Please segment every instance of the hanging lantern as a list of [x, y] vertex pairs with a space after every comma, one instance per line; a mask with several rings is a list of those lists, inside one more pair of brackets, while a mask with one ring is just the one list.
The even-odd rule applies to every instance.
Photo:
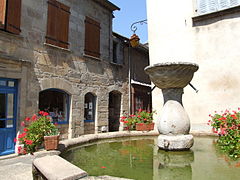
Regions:
[[131, 40], [129, 40], [132, 47], [137, 47], [139, 44], [140, 38], [135, 34], [133, 34], [130, 39]]

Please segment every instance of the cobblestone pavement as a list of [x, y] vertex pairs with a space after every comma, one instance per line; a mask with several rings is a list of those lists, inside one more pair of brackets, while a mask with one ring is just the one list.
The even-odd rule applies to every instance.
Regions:
[[26, 156], [20, 156], [8, 159], [0, 160], [0, 180], [32, 180], [32, 161], [34, 157], [35, 156], [28, 155], [24, 155]]

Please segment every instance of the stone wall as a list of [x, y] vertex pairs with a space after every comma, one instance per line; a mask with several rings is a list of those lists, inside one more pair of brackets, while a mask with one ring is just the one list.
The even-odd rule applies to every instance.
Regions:
[[[0, 71], [0, 77], [5, 77], [19, 79], [20, 85], [19, 102], [18, 111], [19, 109], [18, 123], [26, 116], [29, 116], [38, 111], [39, 92], [50, 88], [54, 88], [62, 90], [70, 95], [70, 109], [69, 124], [65, 125], [59, 125], [63, 134], [63, 138], [67, 138], [77, 137], [84, 134], [84, 97], [86, 93], [90, 92], [95, 94], [97, 98], [96, 119], [95, 133], [100, 126], [108, 126], [108, 97], [110, 92], [114, 90], [122, 93], [121, 114], [128, 111], [128, 62], [124, 62], [122, 66], [111, 64], [112, 52], [112, 12], [91, 0], [81, 0], [75, 1], [63, 0], [59, 1], [70, 7], [69, 42], [70, 44], [69, 49], [65, 49], [49, 46], [45, 42], [47, 19], [47, 0], [24, 0], [22, 3], [21, 28], [21, 32], [19, 36], [10, 34], [6, 32], [0, 32], [0, 53], [7, 57], [0, 60], [1, 64], [7, 63], [7, 67]], [[100, 59], [93, 58], [84, 55], [84, 44], [85, 28], [84, 24], [85, 16], [88, 16], [99, 21], [101, 26], [100, 37]], [[17, 61], [9, 59], [17, 59]]]

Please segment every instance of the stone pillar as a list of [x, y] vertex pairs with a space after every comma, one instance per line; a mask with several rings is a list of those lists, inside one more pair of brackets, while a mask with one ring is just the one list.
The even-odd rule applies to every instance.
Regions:
[[158, 125], [158, 130], [160, 134], [158, 138], [158, 144], [159, 148], [163, 149], [172, 150], [188, 149], [192, 147], [194, 141], [193, 140], [193, 136], [189, 135], [190, 127], [190, 120], [182, 104], [182, 100], [183, 88], [170, 88], [168, 89], [164, 89], [162, 90], [164, 99], [164, 104], [163, 108]]

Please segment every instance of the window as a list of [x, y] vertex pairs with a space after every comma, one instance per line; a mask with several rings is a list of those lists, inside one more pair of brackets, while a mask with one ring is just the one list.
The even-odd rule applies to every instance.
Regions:
[[122, 65], [123, 63], [123, 47], [119, 40], [117, 40], [117, 39], [113, 41], [113, 52], [112, 61], [115, 65], [116, 64]]
[[240, 5], [240, 0], [197, 0], [197, 5], [198, 9], [197, 11], [199, 15], [205, 14], [218, 11], [229, 8], [239, 5]]
[[117, 42], [113, 41], [113, 63], [117, 63], [118, 62], [117, 59], [117, 44], [118, 46]]
[[58, 89], [50, 89], [42, 91], [41, 91], [39, 95], [39, 110], [48, 112], [52, 118], [52, 121], [60, 124], [69, 122], [68, 121], [69, 115], [69, 95], [63, 91]]
[[94, 122], [95, 120], [95, 115], [96, 101], [96, 97], [91, 93], [87, 93], [85, 96], [84, 111], [84, 121], [87, 122]]
[[21, 30], [20, 31], [21, 13], [21, 0], [0, 0], [0, 29], [1, 29], [14, 34], [20, 34]]
[[48, 0], [48, 11], [47, 28], [46, 43], [67, 49], [69, 44], [68, 41], [69, 21], [70, 12], [70, 8], [67, 6], [54, 0]]
[[88, 17], [86, 17], [85, 22], [85, 47], [84, 51], [86, 55], [89, 55], [95, 57], [100, 58], [100, 23]]

